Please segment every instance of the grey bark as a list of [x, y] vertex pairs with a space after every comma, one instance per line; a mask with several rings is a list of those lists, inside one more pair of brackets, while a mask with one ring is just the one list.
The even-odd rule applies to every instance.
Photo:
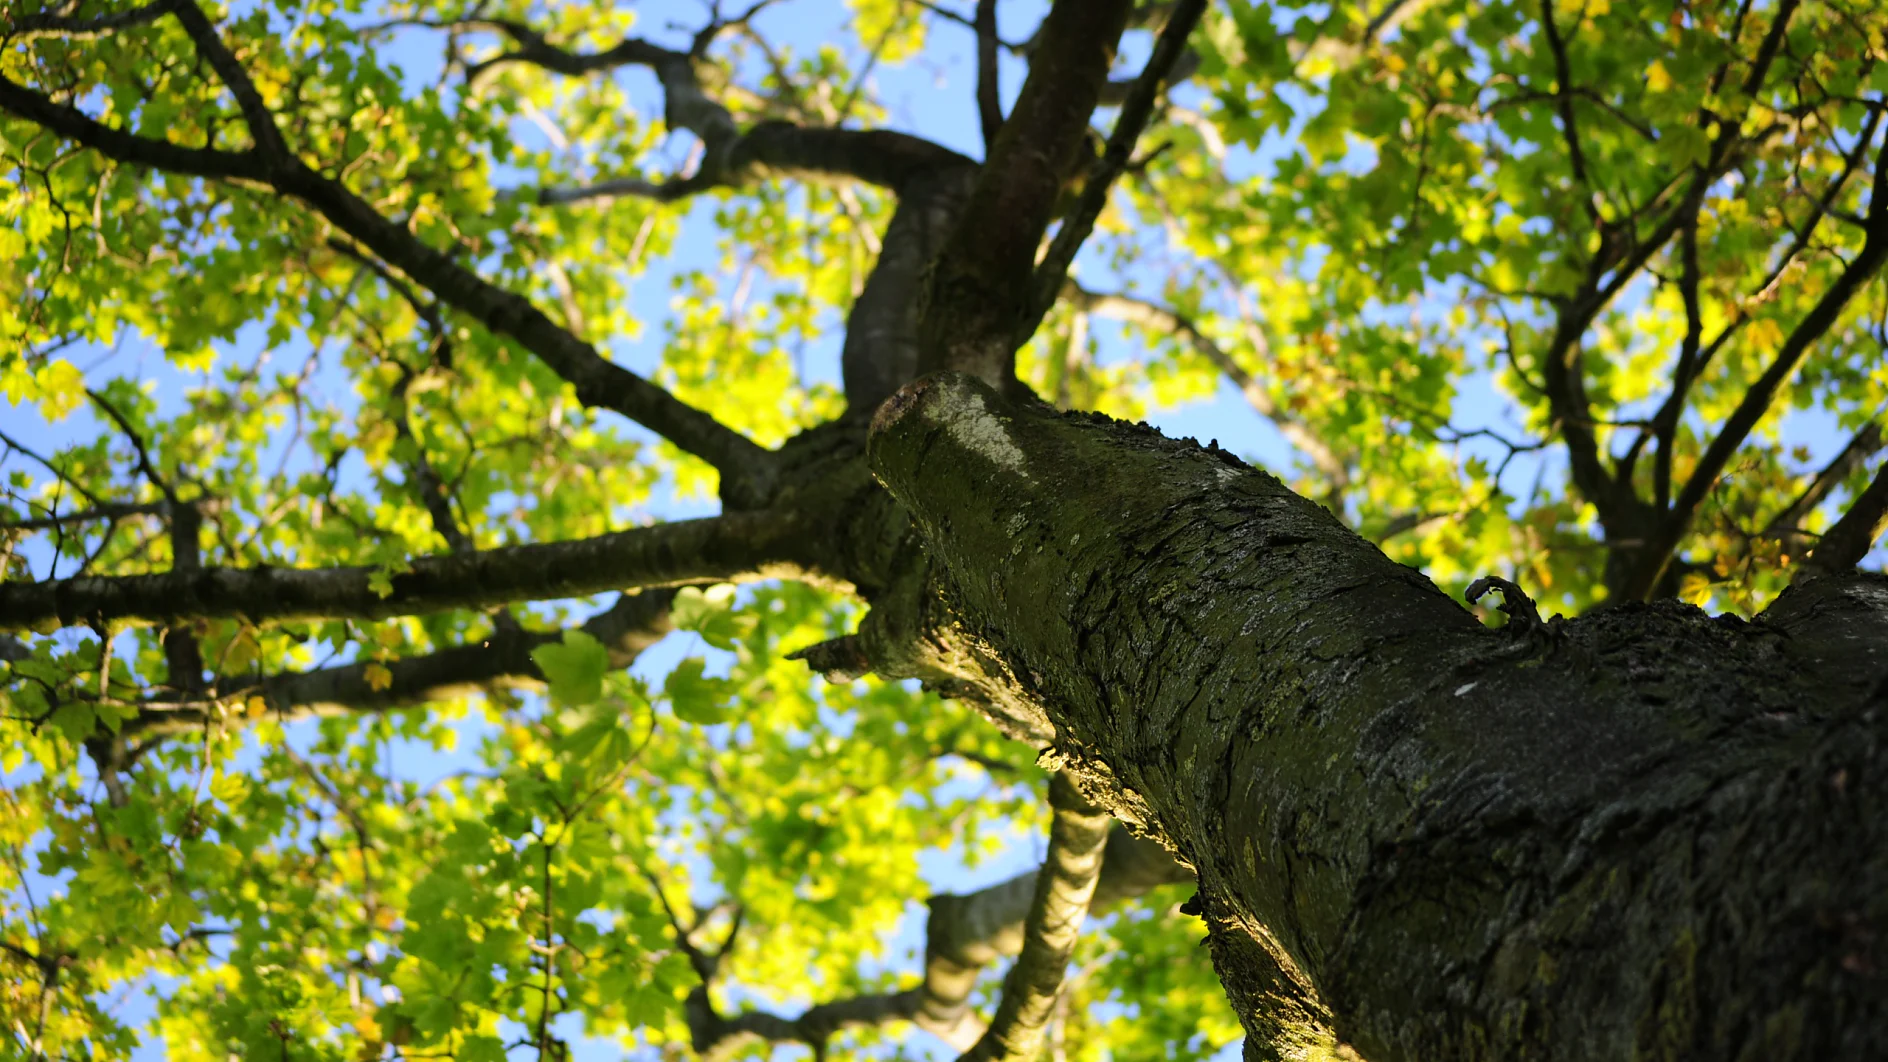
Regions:
[[[751, 1038], [818, 1045], [845, 1028], [909, 1020], [959, 1050], [970, 1048], [984, 1032], [983, 1023], [970, 1006], [969, 995], [983, 969], [1000, 958], [1020, 954], [1039, 872], [1033, 869], [973, 893], [935, 895], [929, 898], [923, 983], [906, 991], [850, 997], [816, 1005], [792, 1018], [754, 1009], [723, 1016], [697, 1001], [690, 1010], [692, 1045], [704, 1056], [719, 1057]], [[1162, 885], [1192, 879], [1193, 873], [1178, 865], [1161, 845], [1132, 835], [1117, 825], [1108, 834], [1090, 909], [1099, 912], [1138, 897]]]
[[1065, 973], [1096, 888], [1109, 831], [1107, 814], [1089, 803], [1069, 778], [1059, 773], [1051, 779], [1049, 796], [1054, 815], [1047, 857], [1036, 877], [1018, 959], [1006, 973], [1000, 1000], [990, 1024], [975, 1044], [960, 1057], [960, 1062], [1029, 1062], [1040, 1050], [1063, 983]]

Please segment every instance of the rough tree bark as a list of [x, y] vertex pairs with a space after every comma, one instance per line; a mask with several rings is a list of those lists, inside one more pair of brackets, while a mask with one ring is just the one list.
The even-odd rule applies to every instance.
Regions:
[[1876, 937], [1888, 916], [1888, 777], [1881, 767], [1888, 708], [1888, 580], [1872, 575], [1824, 576], [1792, 590], [1755, 624], [1669, 602], [1608, 608], [1574, 621], [1539, 624], [1525, 607], [1506, 629], [1487, 629], [1418, 573], [1395, 564], [1323, 510], [1225, 453], [1117, 422], [1008, 403], [974, 378], [942, 373], [907, 386], [882, 409], [871, 440], [871, 467], [913, 515], [946, 608], [929, 610], [931, 642], [977, 645], [981, 674], [958, 674], [993, 702], [1037, 705], [1058, 759], [1103, 807], [1165, 841], [1198, 872], [1218, 969], [1247, 1027], [1249, 1058], [1354, 1051], [1369, 1059], [1858, 1058], [1888, 1054], [1888, 999]]
[[[716, 149], [694, 178], [545, 195], [549, 201], [612, 194], [676, 195], [773, 171], [877, 181], [900, 196], [885, 253], [851, 315], [843, 363], [852, 415], [768, 452], [605, 358], [528, 303], [450, 260], [296, 157], [195, 5], [157, 3], [92, 24], [103, 32], [176, 13], [239, 103], [257, 142], [243, 152], [178, 147], [117, 130], [39, 92], [0, 77], [0, 109], [109, 158], [174, 173], [274, 188], [464, 316], [516, 340], [571, 382], [584, 402], [635, 419], [722, 470], [725, 516], [587, 540], [419, 558], [382, 593], [369, 569], [241, 571], [181, 566], [171, 574], [9, 584], [0, 591], [0, 628], [221, 617], [378, 616], [711, 579], [784, 575], [844, 585], [873, 606], [859, 634], [803, 654], [821, 670], [917, 678], [972, 702], [1078, 782], [1086, 799], [1168, 847], [1196, 873], [1216, 966], [1248, 1031], [1247, 1056], [1413, 1059], [1803, 1059], [1888, 1057], [1888, 987], [1879, 935], [1888, 924], [1888, 579], [1829, 567], [1806, 575], [1755, 623], [1666, 601], [1541, 623], [1516, 590], [1507, 627], [1489, 630], [1415, 571], [1399, 567], [1325, 511], [1221, 450], [1037, 403], [1012, 375], [1019, 330], [1064, 278], [1035, 272], [1035, 256], [1098, 99], [1129, 4], [1061, 1], [1042, 32], [1027, 84], [981, 166], [913, 139], [763, 125], [744, 132], [699, 90], [688, 54], [631, 41], [595, 56], [572, 56], [525, 28], [494, 23], [519, 49], [503, 58], [575, 73], [635, 62], [660, 71], [675, 126], [693, 128]], [[974, 970], [1044, 927], [1017, 912], [1029, 884], [934, 906], [931, 959], [957, 963], [909, 994], [840, 1002], [824, 1015], [715, 1017], [717, 1033], [809, 1040], [850, 1022], [917, 1016], [954, 1024]], [[383, 692], [346, 667], [259, 682], [264, 698], [282, 710], [378, 710], [454, 688], [531, 681], [528, 649], [551, 635], [502, 632], [495, 642], [400, 664]], [[621, 659], [664, 629], [666, 597], [648, 596], [592, 622]], [[158, 735], [202, 713], [195, 700], [144, 704], [132, 728]], [[1888, 195], [1876, 195], [1864, 282], [1888, 244]], [[1612, 496], [1576, 437], [1574, 473], [1596, 503]], [[1872, 541], [1888, 492], [1879, 478], [1852, 537]], [[1582, 425], [1577, 377], [1563, 381], [1569, 424]], [[1699, 173], [1699, 187], [1736, 153], [1728, 139]], [[1643, 250], [1649, 255], [1683, 228], [1682, 210]], [[1113, 845], [1099, 872], [1104, 893], [1116, 862]]]

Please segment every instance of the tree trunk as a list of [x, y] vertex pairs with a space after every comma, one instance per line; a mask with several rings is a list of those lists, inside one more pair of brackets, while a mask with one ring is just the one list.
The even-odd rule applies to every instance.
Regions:
[[892, 633], [904, 631], [907, 671], [950, 678], [1023, 731], [1051, 735], [1044, 759], [1074, 772], [1093, 800], [1160, 839], [1197, 871], [1217, 968], [1248, 1030], [1248, 1057], [1362, 1056], [1371, 1060], [1888, 1058], [1888, 991], [1877, 934], [1888, 925], [1888, 772], [1882, 765], [1888, 686], [1888, 581], [1873, 575], [1828, 576], [1792, 590], [1754, 624], [1670, 602], [1616, 607], [1541, 625], [1522, 601], [1506, 628], [1488, 628], [1418, 573], [1393, 563], [1323, 510], [1222, 451], [1098, 417], [1009, 404], [971, 377], [940, 373], [903, 388], [878, 414], [868, 449], [871, 468], [909, 510], [930, 562], [928, 606], [874, 619], [863, 640], [883, 667]]

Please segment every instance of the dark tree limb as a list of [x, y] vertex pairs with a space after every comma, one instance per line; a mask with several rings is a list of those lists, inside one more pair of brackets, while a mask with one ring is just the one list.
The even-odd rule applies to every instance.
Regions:
[[800, 512], [763, 510], [666, 523], [578, 540], [532, 544], [416, 558], [401, 572], [363, 566], [316, 569], [271, 568], [208, 568], [164, 573], [0, 584], [0, 630], [38, 629], [84, 622], [165, 623], [207, 618], [239, 618], [252, 622], [330, 618], [370, 620], [464, 608], [486, 608], [517, 601], [577, 597], [613, 590], [756, 578], [822, 578], [824, 573], [811, 553], [823, 533], [818, 520]]
[[1050, 782], [1050, 803], [1055, 810], [1047, 858], [1036, 882], [1020, 955], [1004, 979], [1002, 997], [989, 1027], [975, 1045], [961, 1056], [962, 1062], [1027, 1062], [1038, 1053], [1063, 983], [1066, 969], [1095, 890], [1110, 822], [1107, 813], [1089, 803], [1066, 774], [1057, 773]]
[[275, 116], [265, 103], [249, 75], [218, 34], [215, 27], [194, 0], [174, 0], [174, 13], [200, 55], [211, 67], [235, 100], [255, 144], [255, 152], [270, 169], [286, 166], [294, 158], [276, 123]]
[[24, 16], [0, 26], [0, 42], [21, 43], [43, 37], [56, 37], [69, 40], [91, 39], [107, 35], [118, 30], [150, 23], [170, 12], [176, 5], [176, 0], [155, 0], [126, 10], [83, 19], [47, 11]]
[[1154, 106], [1206, 5], [1205, 0], [1178, 0], [1156, 41], [1150, 57], [1128, 93], [1103, 152], [1086, 175], [1080, 199], [1064, 221], [1033, 276], [1033, 304], [1015, 332], [1014, 342], [1018, 347], [1032, 335], [1060, 293], [1070, 265], [1105, 206], [1114, 180], [1129, 164], [1139, 137], [1153, 113]]
[[[1775, 261], [1761, 283], [1757, 284], [1751, 297], [1753, 301], [1766, 300], [1774, 291], [1786, 271], [1807, 248], [1823, 219], [1830, 215], [1835, 201], [1854, 174], [1861, 170], [1867, 158], [1867, 151], [1886, 108], [1873, 106], [1856, 142], [1846, 156], [1841, 171], [1828, 182], [1807, 219], [1797, 227], [1790, 244]], [[1714, 338], [1699, 351], [1688, 372], [1681, 376], [1675, 373], [1674, 384], [1652, 420], [1655, 427], [1670, 424], [1675, 426], [1689, 396], [1689, 388], [1710, 364], [1722, 347], [1754, 318], [1740, 307]], [[1619, 465], [1616, 478], [1623, 482], [1631, 481], [1634, 459], [1646, 439], [1643, 435]]]
[[977, 79], [976, 94], [983, 142], [987, 153], [994, 145], [1004, 119], [1000, 99], [996, 10], [996, 0], [978, 0], [973, 26], [977, 37]]
[[170, 503], [162, 501], [152, 502], [132, 503], [111, 502], [68, 513], [50, 513], [44, 516], [27, 518], [12, 522], [0, 522], [0, 531], [34, 531], [59, 529], [65, 525], [100, 520], [116, 521], [136, 516], [157, 516], [165, 519], [170, 514]]
[[[139, 472], [165, 498], [172, 573], [192, 573], [201, 569], [201, 537], [203, 514], [198, 499], [183, 502], [168, 480], [159, 474], [142, 435], [122, 412], [101, 393], [88, 389], [87, 396], [107, 414], [132, 445]], [[161, 640], [166, 660], [166, 681], [172, 689], [185, 694], [195, 694], [202, 690], [204, 663], [196, 634], [185, 624], [164, 629]], [[101, 777], [111, 777], [112, 773], [101, 760]]]
[[1776, 397], [1818, 341], [1833, 326], [1852, 297], [1874, 278], [1888, 257], [1888, 144], [1884, 144], [1876, 159], [1864, 246], [1786, 338], [1769, 367], [1749, 388], [1706, 449], [1642, 555], [1632, 582], [1626, 587], [1628, 598], [1644, 598], [1655, 586], [1698, 509], [1732, 457], [1770, 409]]
[[1594, 190], [1589, 176], [1573, 104], [1575, 96], [1568, 53], [1557, 23], [1552, 0], [1541, 0], [1540, 11], [1543, 35], [1553, 56], [1556, 80], [1554, 98], [1563, 138], [1567, 148], [1570, 172], [1582, 191], [1582, 206], [1592, 224], [1603, 230], [1605, 223], [1594, 200]]
[[[428, 459], [421, 443], [412, 427], [409, 393], [421, 375], [411, 366], [395, 361], [400, 376], [390, 391], [397, 407], [391, 419], [397, 436], [413, 448], [414, 458], [403, 463], [408, 481], [406, 485], [427, 512], [436, 532], [454, 553], [469, 552], [476, 547], [452, 511], [451, 493]], [[425, 300], [383, 265], [345, 241], [331, 239], [329, 246], [359, 263], [385, 283], [406, 302], [432, 335], [431, 357], [433, 362], [449, 368], [452, 361], [451, 337], [438, 304]]]
[[1888, 527], [1888, 464], [1884, 464], [1867, 487], [1856, 498], [1845, 513], [1821, 538], [1792, 581], [1800, 581], [1814, 576], [1835, 574], [1855, 568]]
[[[817, 1045], [844, 1028], [909, 1020], [962, 1052], [974, 1045], [985, 1029], [968, 1000], [981, 971], [1002, 956], [1018, 954], [1023, 949], [1026, 925], [1040, 871], [1032, 870], [971, 894], [937, 894], [928, 900], [924, 981], [916, 987], [898, 992], [848, 997], [813, 1006], [793, 1018], [754, 1009], [721, 1017], [702, 1009], [691, 1032], [696, 1050], [704, 1055], [718, 1056], [749, 1037]], [[1109, 830], [1090, 909], [1100, 911], [1143, 895], [1161, 885], [1192, 880], [1193, 875], [1156, 842], [1134, 836], [1118, 824]]]
[[431, 25], [489, 29], [506, 35], [517, 48], [474, 66], [467, 75], [473, 81], [506, 64], [525, 63], [573, 77], [630, 64], [654, 71], [663, 90], [665, 123], [671, 131], [693, 132], [702, 142], [702, 156], [695, 173], [658, 182], [622, 177], [576, 188], [540, 190], [537, 201], [547, 205], [631, 195], [670, 202], [715, 187], [738, 186], [765, 173], [863, 181], [896, 190], [914, 178], [941, 167], [970, 162], [961, 155], [921, 138], [893, 131], [803, 127], [784, 122], [763, 122], [743, 132], [728, 109], [705, 92], [694, 69], [713, 33], [748, 17], [717, 24], [701, 31], [690, 51], [676, 51], [639, 39], [629, 38], [602, 52], [584, 53], [561, 49], [528, 25], [508, 20], [479, 19]]
[[924, 273], [955, 223], [978, 168], [974, 161], [921, 138], [893, 131], [803, 127], [771, 120], [741, 131], [729, 111], [703, 91], [695, 71], [705, 36], [686, 54], [633, 39], [596, 54], [573, 53], [557, 47], [529, 27], [503, 20], [468, 23], [506, 33], [519, 49], [481, 66], [481, 71], [501, 62], [529, 62], [560, 73], [579, 75], [624, 64], [642, 65], [654, 70], [664, 90], [666, 124], [696, 133], [704, 148], [694, 173], [659, 182], [621, 177], [577, 188], [541, 190], [540, 203], [560, 204], [630, 195], [671, 202], [711, 188], [740, 185], [765, 176], [864, 181], [893, 191], [900, 201], [882, 242], [884, 247], [849, 315], [841, 359], [844, 390], [854, 415], [864, 415], [917, 372], [915, 305]]
[[0, 76], [0, 109], [121, 163], [214, 180], [264, 186], [304, 202], [369, 251], [434, 294], [439, 300], [526, 347], [575, 388], [578, 399], [588, 406], [611, 409], [641, 424], [717, 468], [736, 496], [751, 500], [767, 494], [771, 472], [767, 451], [704, 412], [678, 400], [666, 390], [607, 359], [594, 348], [555, 323], [527, 299], [488, 282], [385, 217], [338, 182], [319, 174], [294, 157], [273, 163], [257, 153], [183, 147], [125, 132]]
[[[195, 730], [216, 719], [241, 720], [243, 712], [224, 713], [218, 706], [260, 697], [273, 717], [284, 720], [327, 715], [381, 713], [490, 690], [539, 686], [545, 679], [530, 655], [535, 648], [560, 641], [563, 633], [499, 629], [480, 642], [384, 662], [365, 661], [256, 679], [222, 678], [213, 683], [214, 697], [147, 702], [123, 728], [118, 737], [161, 736]], [[672, 590], [659, 589], [623, 594], [613, 606], [578, 627], [605, 645], [613, 668], [627, 667], [639, 654], [668, 632]], [[370, 676], [369, 668], [385, 668], [379, 682]]]
[[1861, 428], [1829, 463], [1819, 470], [1802, 492], [1766, 526], [1765, 536], [1783, 539], [1791, 545], [1800, 537], [1799, 526], [1829, 495], [1841, 483], [1870, 456], [1882, 449], [1884, 442], [1880, 421], [1870, 421]]
[[1033, 275], [1037, 252], [1064, 184], [1071, 174], [1130, 7], [1126, 0], [1057, 0], [1045, 21], [1026, 81], [979, 176], [952, 237], [934, 265], [919, 327], [921, 373], [947, 368], [973, 373], [1007, 392], [1018, 392], [1013, 363], [1017, 332], [1034, 311]]
[[[1702, 344], [1702, 318], [1698, 248], [1698, 214], [1693, 210], [1680, 231], [1681, 275], [1678, 283], [1685, 312], [1686, 328], [1674, 371], [1671, 395], [1678, 396], [1687, 394], [1698, 371]], [[1683, 409], [1682, 400], [1664, 404], [1655, 417], [1653, 430], [1658, 444], [1654, 455], [1654, 507], [1662, 511], [1668, 506], [1670, 499], [1671, 474], [1678, 421]]]

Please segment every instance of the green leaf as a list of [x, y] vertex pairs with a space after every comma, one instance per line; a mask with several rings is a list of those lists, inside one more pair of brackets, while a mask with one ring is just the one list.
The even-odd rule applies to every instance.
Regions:
[[549, 682], [552, 700], [559, 705], [580, 706], [592, 704], [601, 698], [603, 678], [609, 670], [609, 654], [603, 645], [588, 633], [578, 630], [566, 630], [561, 643], [551, 643], [532, 650], [531, 657]]
[[69, 701], [57, 707], [51, 718], [51, 723], [74, 742], [81, 742], [90, 736], [95, 728], [96, 718], [95, 711], [89, 703]]
[[708, 644], [723, 650], [730, 650], [741, 633], [741, 624], [737, 615], [732, 611], [737, 589], [733, 584], [723, 583], [706, 588], [686, 587], [678, 591], [671, 607], [671, 620], [676, 629], [698, 632]]
[[699, 658], [688, 658], [678, 664], [665, 681], [665, 689], [674, 712], [678, 718], [686, 722], [707, 725], [725, 722], [731, 716], [723, 701], [728, 695], [728, 682], [724, 679], [704, 677], [705, 661]]

